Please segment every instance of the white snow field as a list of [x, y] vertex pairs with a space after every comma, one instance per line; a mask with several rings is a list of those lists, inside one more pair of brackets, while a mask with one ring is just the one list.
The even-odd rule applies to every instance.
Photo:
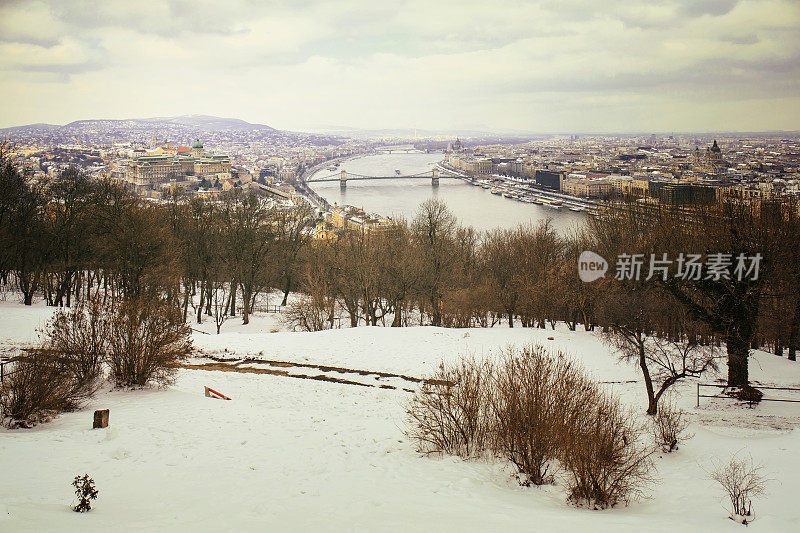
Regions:
[[[752, 409], [728, 401], [703, 399], [696, 409], [695, 380], [677, 386], [680, 404], [691, 413], [693, 437], [674, 454], [656, 456], [657, 481], [650, 487], [648, 499], [600, 512], [568, 505], [564, 483], [538, 488], [519, 487], [512, 468], [501, 461], [464, 460], [448, 457], [421, 457], [404, 435], [404, 404], [414, 384], [401, 378], [386, 378], [397, 390], [263, 374], [183, 369], [172, 387], [130, 391], [105, 388], [80, 411], [63, 414], [32, 429], [0, 430], [0, 532], [9, 531], [532, 531], [745, 531], [728, 518], [726, 497], [706, 472], [735, 453], [752, 456], [771, 478], [767, 494], [754, 503], [756, 518], [749, 527], [752, 531], [800, 531], [800, 403], [764, 403]], [[220, 336], [208, 320], [193, 337], [199, 352], [191, 363], [209, 362], [205, 355], [230, 359], [258, 358], [304, 364], [288, 373], [336, 376], [367, 384], [385, 383], [378, 376], [316, 370], [307, 365], [324, 365], [421, 377], [430, 373], [442, 359], [465, 353], [490, 356], [508, 345], [536, 342], [572, 353], [600, 381], [617, 381], [606, 385], [625, 403], [644, 413], [643, 385], [635, 368], [619, 361], [596, 333], [497, 327], [488, 329], [398, 328], [358, 327], [314, 333], [270, 332], [281, 327], [275, 316], [256, 316], [248, 327], [238, 319], [224, 323]], [[27, 308], [10, 302], [0, 304], [0, 348], [7, 352], [36, 340], [36, 329], [43, 327], [52, 310], [39, 305]], [[800, 364], [757, 351], [751, 361], [751, 378], [762, 384], [800, 386]], [[100, 492], [90, 513], [73, 513], [72, 477], [86, 473], [93, 477]], [[110, 426], [104, 429], [91, 430], [93, 409], [110, 408]], [[205, 385], [232, 397], [232, 402], [203, 397]], [[252, 362], [240, 366], [260, 367]]]

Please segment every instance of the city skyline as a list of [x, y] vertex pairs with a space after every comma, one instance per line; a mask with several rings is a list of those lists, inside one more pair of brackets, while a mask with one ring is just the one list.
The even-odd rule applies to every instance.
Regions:
[[0, 128], [41, 122], [62, 124], [81, 119], [116, 119], [199, 114], [239, 118], [285, 130], [308, 131], [340, 128], [511, 131], [537, 133], [771, 131], [800, 129], [800, 4], [771, 0], [745, 1], [709, 0], [694, 2], [551, 2], [480, 5], [407, 2], [384, 6], [355, 2], [307, 2], [290, 6], [235, 2], [224, 6], [202, 2], [167, 2], [140, 7], [118, 1], [94, 5], [83, 2], [4, 2], [0, 8], [0, 67], [7, 73], [0, 82], [0, 95], [7, 103], [0, 113]]

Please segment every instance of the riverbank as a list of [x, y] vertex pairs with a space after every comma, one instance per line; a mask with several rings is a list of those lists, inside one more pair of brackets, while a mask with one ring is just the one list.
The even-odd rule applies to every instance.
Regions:
[[[566, 233], [585, 222], [586, 213], [569, 211], [569, 206], [559, 209], [541, 204], [526, 203], [491, 194], [487, 191], [469, 184], [467, 176], [455, 177], [445, 177], [440, 173], [439, 185], [432, 185], [430, 181], [417, 179], [349, 180], [346, 188], [342, 189], [338, 182], [308, 183], [308, 187], [330, 204], [351, 205], [397, 219], [412, 220], [421, 203], [431, 198], [443, 201], [463, 225], [472, 227], [479, 231], [489, 231], [499, 228], [514, 228], [521, 224], [535, 224], [543, 220], [550, 219], [557, 230]], [[339, 168], [353, 174], [383, 176], [395, 175], [399, 171], [404, 175], [426, 173], [437, 167], [442, 168], [442, 154], [413, 153], [409, 154], [362, 155], [340, 162]], [[313, 172], [303, 175], [310, 177], [318, 172], [331, 173], [324, 167], [332, 165], [330, 161]]]

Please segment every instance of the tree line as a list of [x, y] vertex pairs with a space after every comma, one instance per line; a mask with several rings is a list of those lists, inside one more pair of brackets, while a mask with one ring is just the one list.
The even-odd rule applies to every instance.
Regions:
[[[794, 360], [800, 337], [800, 230], [797, 200], [752, 203], [732, 200], [693, 206], [654, 205], [633, 199], [609, 200], [598, 215], [564, 236], [549, 221], [483, 233], [461, 226], [445, 204], [434, 199], [423, 203], [410, 221], [399, 220], [392, 231], [345, 230], [334, 239], [314, 240], [311, 229], [319, 220], [311, 207], [280, 207], [257, 195], [234, 191], [220, 201], [174, 196], [157, 203], [141, 200], [113, 181], [93, 181], [71, 168], [47, 183], [32, 182], [5, 160], [0, 169], [0, 184], [7, 193], [0, 200], [0, 284], [21, 292], [26, 305], [38, 294], [50, 305], [63, 305], [92, 296], [111, 298], [158, 294], [180, 308], [185, 321], [215, 320], [218, 331], [225, 320], [238, 315], [247, 323], [261, 294], [280, 289], [288, 321], [301, 329], [314, 330], [350, 325], [489, 327], [501, 323], [510, 327], [554, 328], [561, 321], [570, 329], [601, 330], [628, 339], [635, 349], [637, 340], [659, 338], [703, 347], [724, 342], [728, 353], [730, 384], [747, 384], [747, 357], [751, 348], [768, 347]], [[733, 257], [742, 254], [761, 256], [758, 277], [679, 278], [672, 264], [669, 276], [614, 279], [615, 257], [637, 255], [645, 258], [694, 254], [704, 257], [723, 252]], [[588, 284], [577, 276], [577, 259], [583, 250], [593, 250], [611, 263], [606, 277]], [[693, 375], [693, 365], [670, 371], [670, 375]], [[645, 354], [652, 363], [654, 347]]]

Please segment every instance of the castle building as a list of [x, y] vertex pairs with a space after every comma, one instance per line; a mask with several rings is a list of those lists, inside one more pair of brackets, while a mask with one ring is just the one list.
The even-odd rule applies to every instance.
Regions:
[[162, 184], [172, 181], [183, 181], [192, 176], [199, 181], [205, 177], [226, 174], [230, 177], [231, 163], [229, 155], [205, 153], [202, 142], [198, 139], [192, 144], [191, 149], [177, 148], [174, 153], [159, 153], [135, 157], [128, 162], [123, 178], [138, 194], [150, 190], [158, 190]]

